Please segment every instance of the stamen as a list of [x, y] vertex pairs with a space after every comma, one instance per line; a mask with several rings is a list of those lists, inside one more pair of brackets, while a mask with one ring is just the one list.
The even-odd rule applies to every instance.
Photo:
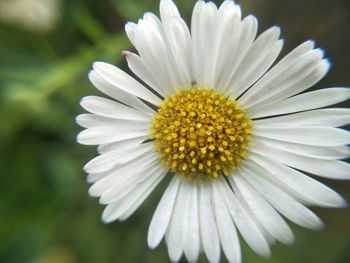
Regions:
[[153, 121], [153, 127], [151, 131], [157, 149], [163, 162], [171, 171], [189, 178], [190, 179], [215, 178], [221, 175], [228, 175], [231, 170], [235, 170], [239, 166], [249, 144], [251, 129], [251, 121], [235, 100], [227, 99], [220, 94], [212, 90], [206, 89], [199, 89], [199, 87], [180, 90], [173, 96], [165, 99]]

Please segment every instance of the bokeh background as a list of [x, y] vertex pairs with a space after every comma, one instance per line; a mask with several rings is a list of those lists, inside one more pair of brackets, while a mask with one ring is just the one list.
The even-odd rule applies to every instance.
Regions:
[[[87, 74], [93, 61], [100, 60], [115, 64], [127, 70], [120, 53], [123, 49], [133, 49], [123, 33], [125, 21], [136, 21], [146, 11], [158, 12], [158, 0], [0, 0], [0, 219], [0, 263], [40, 263], [169, 262], [164, 244], [154, 251], [148, 250], [146, 242], [147, 228], [154, 210], [164, 188], [164, 183], [128, 221], [106, 225], [101, 222], [100, 217], [103, 207], [94, 199], [87, 195], [88, 186], [81, 166], [96, 154], [95, 148], [77, 145], [75, 138], [80, 129], [74, 122], [75, 116], [83, 111], [78, 105], [81, 97], [98, 93], [87, 80]], [[259, 17], [259, 32], [276, 24], [281, 26], [285, 43], [284, 54], [300, 43], [310, 38], [316, 40], [317, 46], [323, 47], [333, 63], [332, 70], [325, 79], [313, 88], [317, 89], [332, 86], [350, 86], [350, 0], [240, 0], [245, 15], [252, 13]], [[318, 231], [306, 230], [291, 224], [297, 238], [293, 246], [275, 245], [271, 259], [261, 259], [243, 245], [244, 262], [285, 263], [350, 263], [350, 209], [314, 209], [327, 225], [324, 230]], [[335, 189], [350, 201], [350, 182], [321, 180]], [[177, 0], [183, 16], [189, 21], [194, 0]]]

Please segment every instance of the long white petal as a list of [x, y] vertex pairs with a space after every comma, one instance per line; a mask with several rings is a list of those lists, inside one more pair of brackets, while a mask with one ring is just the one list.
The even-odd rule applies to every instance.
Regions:
[[346, 203], [345, 201], [338, 193], [314, 179], [296, 170], [284, 165], [280, 163], [261, 156], [255, 155], [250, 155], [250, 159], [260, 166], [265, 171], [264, 176], [279, 187], [286, 192], [293, 194], [294, 197], [310, 204], [327, 207], [343, 207]]
[[168, 253], [171, 261], [175, 262], [179, 261], [182, 255], [184, 249], [183, 236], [183, 214], [186, 202], [187, 196], [187, 192], [184, 186], [185, 182], [182, 180], [180, 180], [179, 191], [175, 203], [173, 214], [169, 225], [166, 234], [166, 241], [168, 248]]
[[85, 128], [103, 127], [122, 128], [126, 128], [128, 127], [133, 128], [142, 129], [145, 127], [149, 126], [150, 121], [136, 121], [132, 120], [116, 119], [105, 117], [100, 116], [93, 114], [81, 114], [76, 117], [76, 120], [77, 124]]
[[141, 138], [132, 138], [134, 139], [130, 139], [122, 141], [111, 143], [106, 144], [102, 144], [98, 146], [98, 153], [100, 154], [104, 154], [108, 152], [117, 151], [123, 151], [127, 149], [131, 148], [142, 143], [145, 140]]
[[158, 105], [163, 102], [155, 95], [153, 93], [143, 86], [133, 78], [123, 71], [116, 67], [110, 64], [102, 62], [96, 62], [93, 64], [93, 68], [99, 76], [105, 80], [108, 83], [117, 89], [124, 91], [149, 102], [155, 105]]
[[240, 64], [229, 83], [230, 94], [234, 96], [235, 98], [242, 94], [247, 88], [255, 82], [265, 73], [275, 60], [280, 52], [283, 45], [283, 41], [278, 40], [280, 33], [279, 27], [273, 27], [263, 33], [256, 39], [243, 58]]
[[294, 241], [294, 237], [292, 232], [290, 228], [280, 215], [276, 211], [269, 203], [258, 194], [256, 192], [252, 187], [243, 180], [244, 175], [236, 174], [230, 177], [229, 178], [231, 185], [235, 191], [237, 196], [244, 200], [246, 204], [250, 210], [268, 233], [274, 238], [286, 244], [290, 244]]
[[185, 185], [187, 193], [187, 198], [186, 202], [187, 204], [185, 210], [183, 211], [184, 215], [183, 222], [183, 235], [184, 249], [184, 253], [186, 257], [189, 262], [196, 262], [198, 259], [200, 248], [199, 223], [198, 197], [198, 187], [196, 182], [187, 182], [183, 185]]
[[322, 146], [335, 146], [346, 145], [350, 143], [350, 133], [344, 130], [336, 128], [313, 126], [306, 126], [284, 127], [260, 127], [258, 124], [254, 129], [254, 135], [261, 137], [284, 141], [298, 143], [307, 145]]
[[200, 66], [202, 62], [201, 49], [202, 42], [201, 41], [201, 30], [200, 32], [201, 26], [201, 15], [202, 15], [205, 3], [204, 1], [197, 1], [195, 5], [192, 13], [191, 22], [191, 26], [192, 48], [192, 56], [194, 75], [196, 81], [198, 81], [200, 76]]
[[241, 251], [240, 244], [236, 228], [229, 211], [222, 193], [220, 191], [219, 187], [217, 183], [213, 183], [211, 189], [211, 198], [213, 209], [214, 209], [218, 232], [222, 246], [224, 252], [229, 262], [241, 262]]
[[[220, 242], [217, 227], [217, 222], [215, 221], [214, 212], [215, 208], [213, 207], [213, 203], [210, 197], [210, 188], [207, 183], [203, 182], [198, 184], [199, 188], [199, 217], [200, 231], [202, 243], [203, 250], [207, 257], [210, 262], [219, 262], [220, 258]], [[233, 246], [232, 242], [229, 246]], [[227, 229], [228, 232], [232, 230]], [[233, 221], [229, 218], [231, 222]]]
[[127, 51], [123, 51], [122, 53], [125, 57], [127, 61], [129, 69], [144, 82], [154, 90], [164, 97], [165, 97], [170, 94], [164, 91], [164, 87], [166, 87], [168, 83], [166, 83], [166, 80], [161, 77], [157, 74], [157, 72], [152, 71], [150, 68], [141, 57], [131, 52]]
[[[134, 197], [134, 192], [130, 193], [130, 194], [127, 199], [132, 199], [133, 201], [132, 205], [130, 206], [126, 209], [124, 211], [119, 218], [119, 221], [123, 221], [128, 219], [139, 207], [153, 191], [158, 185], [161, 181], [166, 175], [166, 173], [161, 166], [160, 168], [159, 166], [159, 171], [155, 172], [157, 173], [153, 181], [144, 187], [144, 190], [138, 188], [135, 190], [142, 193], [138, 196]], [[127, 200], [123, 198], [122, 202], [127, 202]]]
[[173, 1], [169, 0], [162, 0], [160, 3], [160, 12], [161, 18], [165, 33], [167, 37], [170, 48], [174, 55], [175, 61], [178, 69], [183, 79], [181, 82], [183, 86], [189, 86], [193, 78], [192, 66], [191, 55], [191, 37], [190, 32], [184, 20], [181, 18], [176, 6]]
[[159, 170], [159, 161], [155, 159], [152, 161], [142, 169], [138, 169], [134, 172], [128, 173], [124, 180], [120, 180], [111, 183], [109, 189], [102, 193], [100, 197], [99, 203], [104, 205], [116, 202], [122, 199], [128, 195], [133, 191], [141, 184], [143, 184], [145, 180], [147, 180], [156, 174], [157, 170]]
[[331, 108], [327, 109], [316, 110], [305, 112], [293, 114], [285, 116], [271, 118], [260, 120], [255, 121], [254, 124], [260, 126], [267, 126], [265, 127], [274, 126], [278, 127], [285, 126], [289, 127], [294, 126], [319, 126], [338, 127], [346, 125], [350, 123], [350, 109]]
[[241, 24], [241, 8], [232, 1], [224, 1], [221, 5], [218, 11], [218, 16], [217, 35], [215, 39], [214, 55], [216, 56], [213, 65], [212, 77], [214, 81], [212, 85], [222, 92], [224, 92], [223, 87], [218, 83], [223, 82], [228, 82], [231, 75], [229, 74], [228, 69], [232, 70], [236, 63], [236, 59], [239, 55], [238, 47], [239, 47]]
[[252, 87], [244, 94], [240, 100], [241, 103], [247, 104], [269, 91], [269, 86], [271, 82], [292, 65], [302, 57], [308, 52], [314, 48], [314, 41], [306, 41], [297, 47], [287, 55], [270, 70]]
[[162, 197], [153, 215], [148, 231], [148, 237], [147, 237], [149, 248], [153, 249], [158, 246], [165, 233], [170, 221], [172, 216], [176, 198], [177, 198], [179, 185], [179, 180], [178, 176], [174, 176]]
[[176, 66], [172, 60], [172, 54], [169, 50], [167, 46], [166, 39], [164, 39], [163, 32], [160, 32], [159, 25], [160, 21], [155, 21], [155, 16], [147, 16], [150, 18], [147, 20], [140, 20], [136, 29], [136, 46], [140, 56], [144, 62], [154, 74], [157, 74], [157, 76], [166, 86], [162, 87], [163, 91], [162, 91], [165, 96], [168, 96], [174, 93], [176, 87], [181, 86], [181, 80], [178, 76]]
[[149, 131], [142, 129], [137, 129], [131, 130], [126, 128], [120, 129], [122, 128], [110, 128], [106, 129], [106, 127], [93, 127], [95, 128], [90, 128], [83, 131], [79, 133], [77, 137], [77, 141], [81, 144], [90, 145], [94, 145], [103, 144], [121, 141], [128, 139], [137, 138], [141, 138], [147, 139], [149, 136]]
[[161, 0], [160, 3], [160, 14], [162, 21], [163, 22], [169, 18], [176, 17], [180, 17], [180, 14], [175, 3], [171, 0]]
[[88, 111], [97, 115], [110, 118], [121, 119], [140, 121], [145, 121], [149, 120], [149, 116], [141, 112], [117, 102], [105, 98], [94, 96], [87, 96], [82, 99], [80, 103], [83, 108]]
[[118, 219], [120, 220], [124, 220], [131, 215], [148, 196], [159, 183], [160, 181], [165, 175], [163, 168], [162, 168], [160, 164], [158, 171], [156, 171], [154, 176], [148, 178], [141, 184], [131, 193], [124, 198], [114, 203], [108, 205], [104, 210], [102, 216], [103, 221], [107, 223], [111, 222]]
[[217, 13], [217, 9], [215, 5], [211, 2], [206, 3], [203, 1], [198, 1], [195, 6], [193, 11], [192, 18], [191, 26], [192, 42], [192, 49], [194, 68], [195, 81], [198, 83], [210, 85], [210, 78], [212, 75], [212, 69], [214, 57], [214, 39], [213, 37], [216, 33]]
[[249, 170], [244, 168], [244, 178], [267, 200], [283, 215], [293, 222], [304, 227], [314, 229], [318, 229], [323, 226], [322, 221], [310, 210], [292, 198], [287, 194], [275, 186], [264, 179], [263, 174], [258, 168], [253, 165], [249, 165]]
[[[187, 86], [189, 82], [188, 76], [181, 64], [179, 64], [179, 59], [181, 60], [174, 51], [174, 46], [177, 46], [178, 43], [170, 43], [174, 40], [168, 36], [171, 35], [170, 29], [166, 27], [168, 22], [162, 23], [158, 17], [151, 13], [146, 13], [144, 16], [144, 20], [152, 23], [155, 27], [159, 33], [163, 40], [164, 46], [167, 51], [165, 55], [168, 55], [161, 58], [168, 64], [170, 70], [169, 74], [173, 77], [174, 84], [177, 88]], [[180, 26], [180, 30], [184, 30], [181, 33], [187, 32], [187, 39], [189, 36], [189, 32], [188, 28], [186, 24], [179, 16], [175, 16], [174, 19], [178, 21], [181, 25]], [[175, 26], [175, 30], [179, 29], [179, 28]], [[184, 57], [184, 53], [180, 56]], [[191, 43], [186, 43], [187, 46]]]
[[106, 175], [105, 175], [93, 184], [89, 189], [89, 195], [94, 196], [100, 196], [104, 195], [115, 187], [122, 184], [127, 181], [132, 177], [143, 173], [141, 172], [145, 170], [152, 169], [155, 165], [155, 160], [157, 160], [154, 156], [150, 158], [148, 157], [143, 157], [136, 160], [131, 163], [127, 163], [118, 167], [111, 169], [113, 170], [106, 171]]
[[248, 51], [251, 47], [257, 33], [258, 23], [256, 17], [252, 15], [248, 15], [248, 16], [244, 18], [240, 26], [238, 41], [239, 41], [237, 48], [233, 49], [234, 57], [229, 57], [233, 63], [231, 67], [226, 67], [222, 74], [222, 80], [218, 82], [218, 87], [229, 94], [231, 94], [234, 92], [230, 88], [230, 82]]
[[252, 147], [252, 151], [262, 156], [267, 156], [272, 159], [276, 161], [300, 170], [320, 176], [328, 178], [346, 180], [350, 180], [350, 164], [340, 161], [318, 159], [304, 156], [297, 155], [295, 154], [265, 146], [261, 144], [256, 147]]
[[271, 253], [268, 243], [263, 234], [261, 230], [254, 220], [247, 212], [237, 198], [235, 194], [231, 189], [228, 184], [224, 179], [219, 179], [216, 183], [218, 184], [218, 188], [224, 197], [227, 206], [234, 222], [242, 236], [249, 246], [258, 254], [267, 258]]
[[305, 93], [269, 104], [260, 104], [259, 106], [248, 108], [252, 118], [257, 118], [290, 113], [303, 111], [320, 108], [328, 106], [339, 103], [346, 100], [350, 99], [350, 89], [346, 88], [326, 88], [328, 89], [323, 89], [309, 92]]
[[[155, 111], [152, 109], [144, 103], [136, 96], [130, 93], [126, 90], [119, 88], [119, 85], [116, 85], [114, 83], [110, 83], [98, 74], [95, 70], [91, 70], [88, 75], [91, 82], [97, 89], [114, 99], [122, 102], [140, 111], [146, 112], [151, 114]], [[128, 84], [126, 83], [121, 83], [120, 85], [126, 85]], [[129, 86], [126, 86], [123, 88], [127, 87]], [[159, 103], [157, 105], [161, 103], [159, 101]]]
[[84, 170], [89, 173], [98, 173], [106, 171], [114, 167], [118, 164], [126, 163], [136, 158], [139, 158], [147, 154], [154, 152], [153, 145], [147, 143], [142, 145], [135, 144], [131, 145], [128, 148], [110, 152], [100, 155], [96, 157], [90, 161], [84, 166]]
[[137, 26], [135, 23], [131, 22], [127, 22], [125, 26], [125, 31], [130, 41], [133, 45], [134, 47], [135, 45], [135, 30]]
[[[147, 186], [147, 187], [140, 195], [135, 198], [132, 193], [129, 197], [133, 199], [134, 202], [133, 202], [131, 206], [126, 209], [121, 215], [119, 218], [119, 221], [124, 221], [128, 219], [140, 206], [148, 197], [154, 190], [165, 176], [165, 175], [164, 171], [163, 173], [159, 175], [159, 177], [155, 178], [157, 179], [150, 184], [152, 185]], [[126, 201], [124, 200], [123, 200], [124, 202]]]
[[[319, 159], [326, 159], [330, 160], [345, 159], [350, 157], [350, 148], [347, 146], [342, 146], [344, 145], [338, 146], [329, 147], [321, 146], [314, 146], [302, 144], [287, 142], [283, 141], [264, 138], [259, 138], [259, 143], [269, 147], [281, 150], [299, 155]], [[252, 148], [254, 144], [252, 141]]]
[[255, 95], [254, 99], [249, 100], [249, 102], [243, 101], [243, 98], [238, 100], [248, 109], [254, 106], [262, 105], [272, 103], [289, 97], [299, 93], [309, 88], [319, 81], [328, 71], [330, 65], [328, 61], [323, 59], [323, 52], [319, 50], [312, 50], [303, 56], [291, 66], [272, 80], [268, 84], [267, 82], [268, 88], [263, 94]]
[[265, 101], [257, 103], [256, 105], [260, 104], [260, 105], [272, 103], [276, 101], [282, 100], [302, 92], [308, 89], [313, 86], [323, 78], [328, 72], [331, 65], [328, 59], [324, 59], [312, 65], [308, 66], [303, 70], [295, 74], [299, 77], [299, 79], [295, 76], [291, 76], [290, 80], [293, 82], [286, 82], [286, 86], [283, 87], [280, 91], [275, 94], [269, 94]]
[[110, 174], [112, 172], [110, 171], [105, 171], [107, 172], [95, 173], [89, 173], [87, 176], [87, 182], [91, 184], [96, 182], [102, 178]]

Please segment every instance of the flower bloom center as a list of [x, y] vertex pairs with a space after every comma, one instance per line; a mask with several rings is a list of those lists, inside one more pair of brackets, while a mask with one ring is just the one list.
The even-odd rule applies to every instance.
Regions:
[[166, 98], [159, 108], [157, 114], [153, 120], [152, 137], [155, 141], [156, 148], [161, 158], [165, 164], [171, 171], [191, 179], [208, 178], [214, 178], [222, 174], [227, 176], [231, 170], [237, 169], [246, 153], [251, 131], [251, 120], [246, 116], [244, 112], [235, 100], [229, 99], [222, 95], [212, 90], [207, 89], [189, 88], [177, 92], [174, 96]]

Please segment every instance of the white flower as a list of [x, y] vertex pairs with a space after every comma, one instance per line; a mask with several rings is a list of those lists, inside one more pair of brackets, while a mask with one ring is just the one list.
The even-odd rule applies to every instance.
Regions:
[[57, 23], [59, 19], [60, 15], [60, 0], [0, 0], [0, 19], [6, 22], [11, 23], [17, 24], [21, 26], [30, 30], [41, 32], [47, 32], [53, 30]]
[[270, 245], [277, 241], [287, 244], [293, 243], [293, 233], [283, 217], [303, 227], [320, 228], [323, 222], [306, 205], [329, 207], [342, 207], [346, 203], [339, 194], [304, 173], [335, 179], [350, 179], [350, 165], [338, 160], [349, 157], [350, 133], [338, 128], [350, 122], [350, 110], [338, 108], [318, 109], [347, 100], [350, 96], [350, 90], [346, 88], [330, 88], [299, 94], [318, 82], [328, 71], [330, 64], [323, 56], [322, 50], [315, 49], [312, 40], [303, 43], [272, 67], [283, 46], [279, 27], [272, 27], [257, 37], [257, 19], [251, 15], [242, 19], [240, 7], [232, 1], [226, 1], [218, 8], [211, 2], [198, 1], [194, 8], [190, 32], [172, 0], [161, 0], [160, 5], [161, 20], [151, 13], [146, 13], [138, 24], [130, 23], [126, 24], [126, 33], [139, 54], [124, 52], [130, 69], [155, 92], [151, 91], [126, 73], [107, 63], [95, 62], [89, 76], [95, 87], [115, 100], [96, 97], [84, 97], [81, 106], [92, 114], [78, 115], [77, 122], [86, 129], [79, 134], [78, 141], [83, 144], [98, 145], [100, 155], [84, 166], [91, 184], [90, 195], [100, 197], [100, 203], [107, 205], [102, 216], [105, 222], [128, 219], [164, 177], [173, 177], [153, 216], [148, 233], [148, 245], [154, 249], [165, 236], [171, 261], [179, 261], [183, 253], [189, 262], [196, 261], [200, 252], [204, 252], [210, 262], [219, 262], [221, 248], [229, 262], [241, 262], [239, 234], [256, 253], [263, 256], [270, 256]]

